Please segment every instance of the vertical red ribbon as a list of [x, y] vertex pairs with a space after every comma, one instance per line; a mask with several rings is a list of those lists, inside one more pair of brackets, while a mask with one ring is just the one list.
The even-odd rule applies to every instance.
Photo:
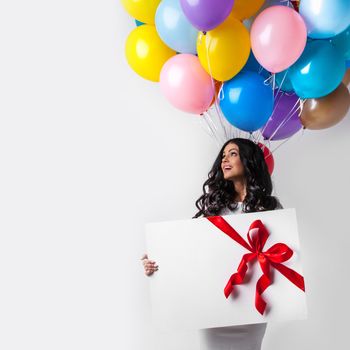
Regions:
[[263, 273], [257, 282], [256, 286], [255, 301], [255, 306], [259, 313], [263, 315], [266, 307], [266, 303], [262, 297], [263, 292], [271, 285], [270, 268], [272, 266], [299, 288], [305, 292], [304, 278], [295, 271], [282, 264], [282, 262], [288, 261], [293, 254], [293, 250], [283, 243], [277, 243], [264, 252], [263, 249], [269, 234], [266, 228], [260, 220], [255, 220], [250, 226], [247, 235], [248, 242], [244, 240], [237, 231], [233, 229], [231, 225], [221, 216], [206, 217], [212, 223], [223, 232], [238, 243], [248, 250], [250, 253], [244, 254], [238, 267], [236, 272], [230, 277], [224, 290], [226, 298], [232, 293], [235, 285], [242, 284], [248, 268], [248, 262], [257, 258]]

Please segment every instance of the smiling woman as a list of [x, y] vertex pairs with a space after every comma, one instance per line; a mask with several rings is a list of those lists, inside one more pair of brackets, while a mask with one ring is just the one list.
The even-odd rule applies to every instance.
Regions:
[[245, 212], [253, 212], [267, 210], [271, 210], [282, 207], [277, 198], [271, 195], [273, 187], [270, 175], [264, 157], [263, 152], [259, 146], [250, 140], [241, 138], [234, 138], [226, 142], [219, 153], [208, 175], [208, 178], [203, 185], [203, 195], [196, 201], [196, 205], [199, 210], [194, 217], [217, 215], [226, 208], [230, 210], [234, 210], [238, 207], [238, 202], [242, 202], [242, 210]]
[[[196, 206], [199, 210], [193, 218], [243, 213], [278, 209], [282, 208], [278, 199], [271, 195], [273, 188], [271, 179], [262, 149], [255, 142], [242, 138], [234, 138], [227, 141], [222, 147], [209, 173], [208, 178], [203, 185], [203, 194], [196, 202]], [[262, 342], [266, 329], [267, 323], [258, 323], [238, 326], [204, 329], [199, 331], [200, 350], [260, 350]], [[158, 269], [158, 265], [145, 254], [142, 258], [146, 276], [150, 276]]]

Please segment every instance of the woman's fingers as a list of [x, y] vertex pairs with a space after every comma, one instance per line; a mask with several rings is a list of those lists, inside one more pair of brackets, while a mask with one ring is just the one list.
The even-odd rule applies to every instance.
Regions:
[[158, 265], [154, 265], [154, 264], [149, 263], [145, 265], [145, 271], [147, 275], [151, 275], [152, 274], [156, 271], [158, 270]]
[[150, 275], [154, 273], [154, 272], [158, 270], [158, 265], [156, 265], [156, 262], [148, 259], [148, 255], [146, 254], [144, 254], [141, 258], [145, 270], [145, 274], [149, 276]]
[[145, 268], [151, 269], [158, 268], [158, 265], [155, 265], [155, 263], [149, 263], [151, 262], [147, 263], [144, 264]]

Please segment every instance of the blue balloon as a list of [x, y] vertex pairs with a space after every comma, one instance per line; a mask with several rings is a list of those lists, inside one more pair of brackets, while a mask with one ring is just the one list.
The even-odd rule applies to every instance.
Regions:
[[136, 25], [137, 27], [143, 25], [144, 23], [137, 20], [135, 20]]
[[345, 60], [341, 53], [327, 40], [316, 40], [308, 43], [299, 59], [289, 68], [291, 81], [295, 92], [300, 98], [318, 98], [327, 95], [338, 87], [345, 73]]
[[347, 29], [338, 35], [330, 39], [330, 41], [344, 56], [346, 60], [350, 60], [350, 25]]
[[306, 24], [309, 37], [319, 39], [330, 38], [344, 31], [350, 25], [350, 0], [300, 0], [299, 12]]
[[264, 77], [255, 72], [249, 71], [242, 71], [233, 78], [223, 84], [222, 97], [220, 104], [221, 109], [224, 115], [229, 122], [236, 127], [245, 131], [252, 132], [262, 127], [267, 121], [272, 113], [273, 109], [274, 100], [272, 88], [264, 83]]
[[266, 78], [268, 78], [270, 76], [270, 72], [269, 72], [260, 65], [260, 64], [256, 59], [252, 51], [252, 49], [245, 65], [242, 69], [243, 70], [247, 70], [259, 73], [261, 75]]
[[158, 34], [165, 44], [174, 50], [181, 53], [187, 53], [196, 54], [197, 50], [196, 46], [197, 42], [198, 31], [189, 21], [184, 14], [180, 4], [180, 0], [163, 0], [158, 6], [155, 17], [155, 24]]
[[288, 70], [289, 69], [285, 70], [275, 74], [275, 80], [277, 87], [281, 90], [285, 92], [294, 92], [294, 89], [290, 80], [290, 74]]

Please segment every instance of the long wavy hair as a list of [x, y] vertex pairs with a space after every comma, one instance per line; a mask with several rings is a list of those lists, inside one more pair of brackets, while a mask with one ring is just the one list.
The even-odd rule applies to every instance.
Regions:
[[237, 193], [234, 186], [234, 182], [229, 180], [225, 180], [221, 166], [223, 152], [225, 148], [229, 143], [233, 143], [239, 147], [239, 156], [244, 168], [244, 174], [246, 181], [246, 195], [243, 202], [243, 212], [254, 212], [259, 211], [272, 210], [281, 205], [278, 199], [271, 195], [273, 187], [270, 175], [265, 161], [263, 152], [259, 145], [247, 139], [241, 138], [234, 138], [227, 141], [222, 147], [208, 175], [208, 179], [203, 184], [203, 193], [195, 203], [198, 211], [193, 218], [197, 218], [203, 215], [204, 217], [209, 216], [219, 215], [221, 210], [227, 207], [231, 210], [237, 209], [238, 203], [233, 200]]

